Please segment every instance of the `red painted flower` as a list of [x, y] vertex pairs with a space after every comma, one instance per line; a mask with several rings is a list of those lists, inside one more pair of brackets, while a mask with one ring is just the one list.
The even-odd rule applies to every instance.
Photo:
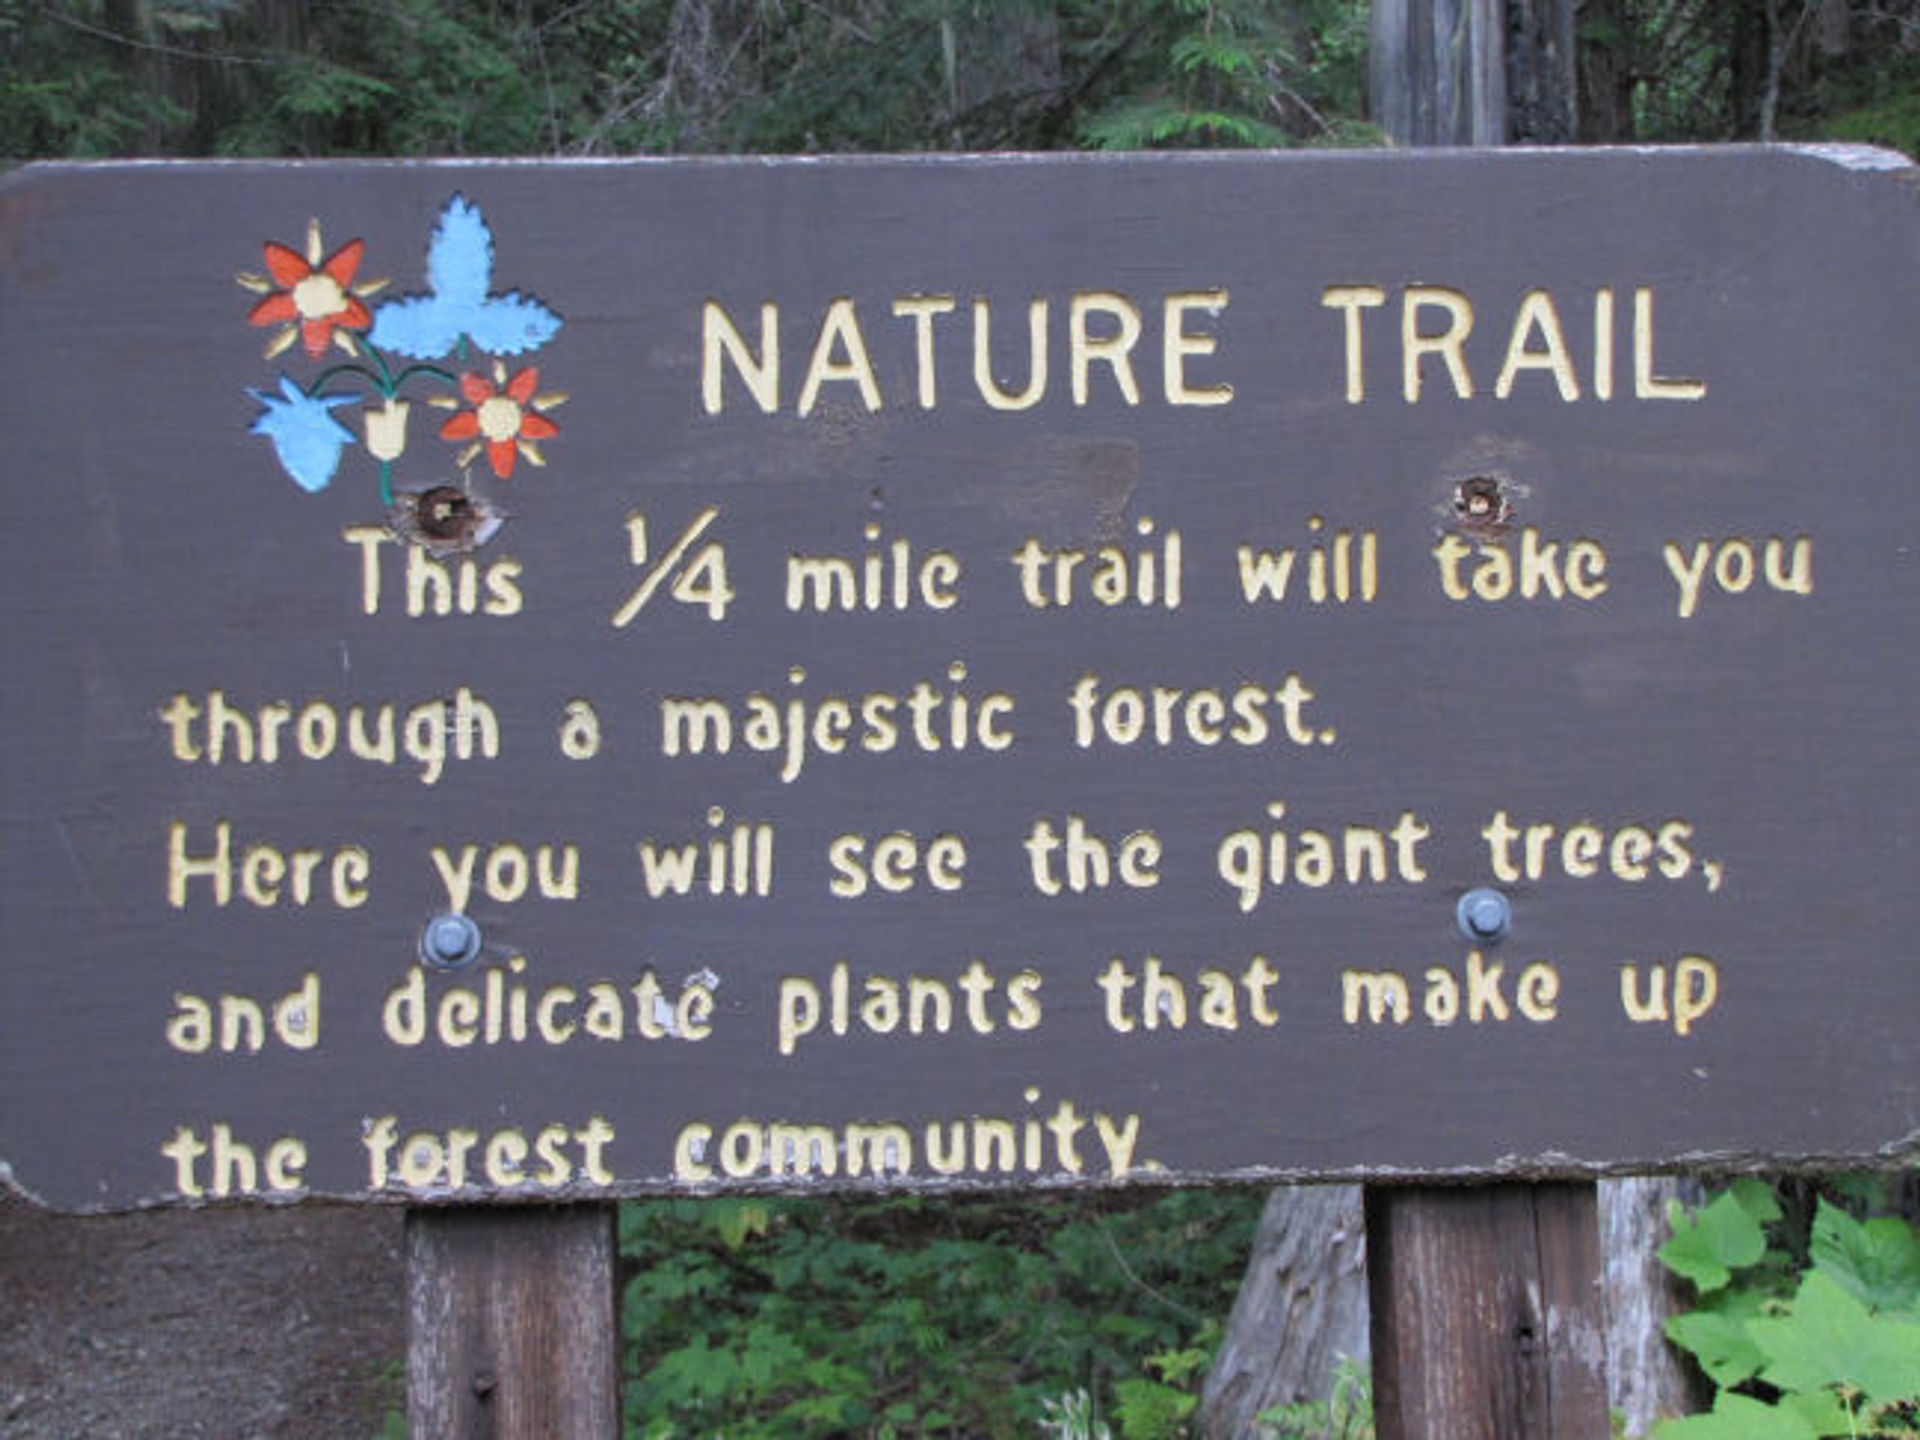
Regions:
[[[546, 463], [536, 443], [558, 434], [558, 426], [543, 413], [566, 401], [565, 393], [537, 393], [538, 369], [528, 365], [508, 377], [501, 362], [495, 361], [492, 380], [471, 371], [460, 376], [460, 393], [469, 407], [450, 417], [439, 430], [443, 439], [472, 441], [460, 455], [457, 463], [467, 465], [483, 448], [496, 477], [510, 477], [517, 457], [522, 457], [537, 467]], [[447, 407], [459, 405], [450, 395], [432, 402]]]
[[257, 326], [279, 324], [283, 327], [268, 344], [268, 357], [281, 353], [299, 337], [309, 358], [319, 359], [331, 340], [350, 354], [355, 352], [351, 339], [336, 329], [366, 330], [373, 320], [363, 298], [386, 285], [385, 279], [354, 284], [354, 277], [364, 253], [364, 242], [356, 238], [324, 256], [318, 221], [310, 221], [305, 255], [271, 240], [263, 246], [268, 276], [241, 274], [238, 283], [264, 296], [249, 312], [248, 322]]

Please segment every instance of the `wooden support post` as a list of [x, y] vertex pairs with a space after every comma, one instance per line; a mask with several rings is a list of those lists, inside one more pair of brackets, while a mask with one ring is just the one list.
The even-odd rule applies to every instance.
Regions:
[[1375, 1408], [1378, 1440], [1603, 1440], [1609, 1433], [1605, 1368], [1606, 1337], [1594, 1183], [1584, 1182], [1445, 1187], [1368, 1188], [1366, 1202]]
[[1375, 0], [1370, 9], [1369, 78], [1373, 116], [1394, 143], [1413, 146], [1454, 145], [1496, 146], [1506, 143], [1507, 109], [1505, 58], [1506, 10], [1502, 0]]
[[614, 1440], [620, 1425], [614, 1292], [615, 1207], [609, 1203], [564, 1207], [469, 1207], [409, 1210], [405, 1238], [409, 1325], [408, 1418], [411, 1435], [448, 1440]]

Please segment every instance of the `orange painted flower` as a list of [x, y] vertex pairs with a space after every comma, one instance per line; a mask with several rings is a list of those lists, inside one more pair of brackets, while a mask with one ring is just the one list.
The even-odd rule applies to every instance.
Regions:
[[[536, 442], [558, 434], [558, 426], [543, 413], [565, 402], [567, 395], [557, 392], [537, 393], [538, 369], [528, 365], [508, 377], [502, 363], [495, 361], [492, 380], [472, 371], [460, 376], [460, 395], [471, 408], [463, 409], [446, 420], [439, 431], [443, 439], [472, 441], [460, 454], [457, 464], [466, 465], [484, 448], [492, 471], [500, 478], [509, 477], [519, 456], [538, 467], [546, 464]], [[457, 407], [460, 402], [447, 395], [432, 402], [445, 408]]]
[[282, 326], [266, 347], [269, 358], [287, 349], [298, 337], [310, 358], [319, 359], [331, 340], [352, 355], [354, 343], [342, 330], [367, 330], [373, 319], [362, 298], [386, 286], [386, 279], [357, 283], [353, 279], [364, 254], [364, 242], [356, 238], [325, 255], [318, 221], [309, 221], [306, 254], [271, 240], [263, 246], [268, 276], [244, 273], [237, 277], [241, 285], [263, 296], [248, 313], [249, 323], [258, 326], [277, 324]]

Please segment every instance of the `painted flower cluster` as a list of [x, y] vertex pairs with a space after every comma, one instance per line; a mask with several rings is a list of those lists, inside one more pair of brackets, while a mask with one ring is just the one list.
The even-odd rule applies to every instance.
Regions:
[[[359, 279], [366, 247], [359, 238], [327, 250], [318, 220], [310, 222], [304, 250], [270, 240], [263, 247], [265, 274], [242, 273], [238, 283], [259, 297], [248, 313], [249, 324], [273, 329], [265, 353], [272, 359], [296, 349], [314, 364], [340, 355], [304, 384], [283, 370], [276, 390], [247, 391], [262, 406], [250, 429], [270, 440], [283, 471], [308, 493], [330, 486], [345, 450], [362, 442], [379, 467], [382, 503], [394, 505], [393, 467], [407, 451], [412, 391], [422, 391], [425, 405], [452, 412], [437, 426], [438, 437], [460, 446], [453, 463], [464, 468], [483, 455], [495, 477], [510, 478], [519, 462], [544, 466], [541, 446], [560, 432], [550, 413], [567, 399], [563, 393], [541, 389], [538, 366], [511, 362], [544, 346], [561, 328], [561, 318], [539, 301], [519, 293], [492, 291], [492, 233], [478, 208], [456, 194], [439, 215], [427, 252], [427, 291], [368, 304], [389, 282]], [[360, 436], [334, 412], [359, 405]]]

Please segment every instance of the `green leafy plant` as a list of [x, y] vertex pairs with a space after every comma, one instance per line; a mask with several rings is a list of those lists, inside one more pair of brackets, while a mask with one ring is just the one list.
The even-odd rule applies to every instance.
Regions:
[[1293, 94], [1279, 77], [1303, 70], [1297, 52], [1302, 46], [1284, 15], [1269, 6], [1213, 0], [1142, 0], [1128, 47], [1151, 64], [1156, 78], [1095, 110], [1081, 126], [1081, 140], [1093, 148], [1284, 146], [1293, 142], [1278, 105], [1281, 94]]
[[1742, 1179], [1698, 1208], [1671, 1207], [1672, 1237], [1659, 1253], [1665, 1264], [1699, 1289], [1699, 1304], [1667, 1321], [1668, 1338], [1692, 1355], [1718, 1389], [1711, 1413], [1660, 1422], [1655, 1440], [1877, 1440], [1920, 1436], [1920, 1233], [1898, 1215], [1860, 1220], [1826, 1194], [1818, 1194], [1804, 1239], [1770, 1187], [1754, 1179]]
[[1199, 1402], [1198, 1387], [1202, 1383], [1222, 1331], [1217, 1321], [1208, 1320], [1193, 1344], [1147, 1356], [1142, 1367], [1150, 1374], [1137, 1374], [1116, 1381], [1114, 1415], [1120, 1427], [1120, 1440], [1171, 1440], [1185, 1433], [1184, 1426]]
[[370, 1390], [382, 1398], [378, 1427], [372, 1434], [369, 1440], [409, 1440], [405, 1413], [407, 1379], [405, 1361], [397, 1356], [383, 1365], [371, 1379]]
[[1370, 1368], [1365, 1360], [1342, 1355], [1336, 1364], [1332, 1389], [1328, 1400], [1299, 1402], [1267, 1408], [1256, 1415], [1262, 1440], [1373, 1440], [1375, 1432]]
[[1181, 1432], [1236, 1288], [1263, 1197], [1257, 1192], [1121, 1192], [1095, 1196], [761, 1198], [633, 1203], [622, 1209], [624, 1397], [627, 1435], [647, 1440], [723, 1434], [733, 1440], [855, 1435], [890, 1440], [921, 1436], [1030, 1437], [1052, 1424], [1060, 1435], [1167, 1440]]
[[1042, 1400], [1043, 1415], [1040, 1424], [1040, 1433], [1049, 1440], [1112, 1440], [1112, 1430], [1096, 1418], [1092, 1396], [1083, 1387], [1057, 1398], [1049, 1397]]

